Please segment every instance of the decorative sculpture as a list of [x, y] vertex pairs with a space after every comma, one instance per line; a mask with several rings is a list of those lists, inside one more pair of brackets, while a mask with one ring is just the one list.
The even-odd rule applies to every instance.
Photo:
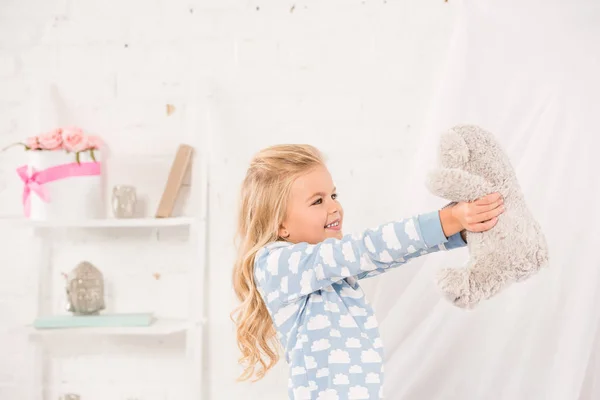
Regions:
[[66, 289], [67, 295], [67, 311], [73, 312], [76, 315], [97, 315], [101, 310], [105, 309], [104, 292], [104, 282], [102, 272], [89, 262], [85, 261], [78, 264], [67, 277]]

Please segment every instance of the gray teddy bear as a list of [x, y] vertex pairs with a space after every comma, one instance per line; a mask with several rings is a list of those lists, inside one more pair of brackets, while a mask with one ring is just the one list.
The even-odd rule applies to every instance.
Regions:
[[533, 217], [527, 206], [515, 173], [509, 159], [492, 134], [477, 126], [469, 125], [457, 125], [441, 136], [439, 156], [441, 167], [428, 175], [427, 188], [435, 195], [456, 202], [469, 202], [494, 192], [500, 193], [504, 199], [505, 211], [499, 217], [497, 224], [491, 229], [485, 232], [467, 232], [467, 241], [470, 258], [466, 268], [447, 268], [440, 271], [438, 277], [438, 285], [447, 299], [455, 305], [462, 308], [472, 308], [482, 300], [488, 299], [510, 283], [524, 280], [535, 273], [548, 263], [548, 250], [545, 238], [539, 225]]

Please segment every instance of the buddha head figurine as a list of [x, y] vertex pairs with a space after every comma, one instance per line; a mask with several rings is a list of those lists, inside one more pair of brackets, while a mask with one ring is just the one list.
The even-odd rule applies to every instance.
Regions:
[[98, 314], [101, 310], [105, 309], [104, 294], [104, 282], [102, 273], [91, 263], [85, 261], [78, 264], [67, 276], [66, 288], [68, 305], [67, 310], [77, 315], [89, 315]]

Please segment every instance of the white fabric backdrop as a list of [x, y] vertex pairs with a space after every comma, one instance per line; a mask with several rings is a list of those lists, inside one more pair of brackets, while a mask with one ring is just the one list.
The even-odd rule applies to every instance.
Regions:
[[[466, 250], [431, 255], [414, 261], [411, 267], [369, 283], [368, 290], [379, 319], [386, 350], [386, 398], [394, 400], [577, 400], [600, 399], [600, 266], [599, 247], [600, 160], [600, 4], [597, 0], [465, 0], [462, 5], [427, 132], [421, 137], [420, 155], [416, 158], [412, 184], [423, 185], [425, 173], [435, 161], [436, 142], [441, 130], [456, 123], [480, 124], [497, 134], [513, 162], [530, 207], [546, 233], [551, 255], [550, 268], [530, 280], [511, 287], [472, 311], [458, 310], [441, 299], [433, 283], [434, 271], [443, 265], [461, 266], [467, 258]], [[417, 209], [440, 205], [434, 198], [411, 199]]]

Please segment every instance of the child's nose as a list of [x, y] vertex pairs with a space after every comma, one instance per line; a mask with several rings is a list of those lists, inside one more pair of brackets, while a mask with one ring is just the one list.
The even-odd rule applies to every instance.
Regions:
[[329, 212], [331, 214], [333, 214], [339, 212], [339, 205], [334, 202], [334, 203], [330, 205]]

